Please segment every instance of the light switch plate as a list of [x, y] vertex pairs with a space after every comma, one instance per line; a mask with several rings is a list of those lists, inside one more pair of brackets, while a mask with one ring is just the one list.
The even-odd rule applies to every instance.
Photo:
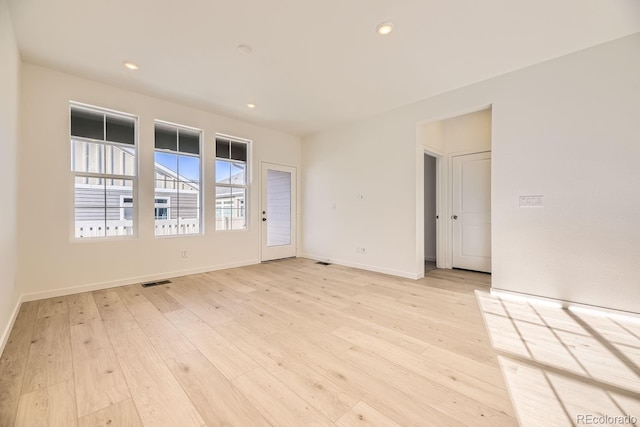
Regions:
[[543, 207], [543, 196], [541, 195], [535, 195], [531, 196], [520, 196], [519, 199], [519, 206], [522, 207]]

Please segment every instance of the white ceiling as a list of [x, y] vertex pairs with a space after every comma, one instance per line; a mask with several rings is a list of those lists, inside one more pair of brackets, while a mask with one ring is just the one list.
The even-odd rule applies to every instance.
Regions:
[[[402, 106], [443, 92], [640, 31], [640, 0], [8, 0], [18, 44], [23, 60], [195, 106], [295, 134], [306, 134]], [[382, 21], [392, 21], [396, 30], [386, 38], [375, 33], [375, 26]], [[122, 67], [126, 59], [141, 65], [135, 73]], [[236, 49], [239, 44], [251, 45], [253, 53], [245, 56]], [[254, 111], [245, 107], [248, 102], [258, 104]]]

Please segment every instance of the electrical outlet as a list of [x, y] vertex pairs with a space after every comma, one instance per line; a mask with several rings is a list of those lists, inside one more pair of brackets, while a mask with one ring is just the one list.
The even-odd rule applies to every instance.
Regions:
[[183, 258], [187, 258], [188, 256], [188, 252], [186, 250], [182, 250], [184, 251], [181, 251], [181, 257]]

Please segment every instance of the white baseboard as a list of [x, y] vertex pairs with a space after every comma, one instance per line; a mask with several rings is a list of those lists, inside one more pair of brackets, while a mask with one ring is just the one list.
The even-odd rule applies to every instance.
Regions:
[[21, 305], [23, 301], [22, 297], [19, 297], [17, 301], [16, 305], [10, 317], [9, 321], [4, 330], [1, 337], [0, 346], [0, 356], [2, 355], [9, 338], [10, 334], [20, 309]]
[[591, 312], [595, 314], [599, 313], [606, 316], [621, 316], [627, 318], [632, 318], [640, 323], [640, 313], [587, 304], [565, 300], [512, 291], [492, 287], [490, 290], [491, 295], [498, 297], [511, 298], [526, 300], [533, 303], [539, 303], [570, 310], [575, 309]]
[[391, 269], [383, 268], [366, 264], [355, 263], [350, 261], [341, 260], [333, 258], [329, 258], [321, 256], [309, 254], [302, 254], [299, 256], [318, 261], [322, 261], [340, 265], [370, 271], [401, 277], [414, 280], [417, 280], [423, 277], [422, 275]]
[[181, 270], [151, 275], [128, 278], [114, 281], [102, 282], [58, 289], [46, 291], [23, 294], [21, 300], [24, 302], [63, 296], [79, 293], [105, 289], [121, 286], [168, 279], [193, 274], [203, 273], [213, 271], [252, 265], [260, 263], [259, 259], [253, 259], [233, 263], [210, 266], [193, 269]]

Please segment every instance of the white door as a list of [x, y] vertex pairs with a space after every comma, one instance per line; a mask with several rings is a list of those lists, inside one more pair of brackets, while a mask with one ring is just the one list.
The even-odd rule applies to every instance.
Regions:
[[296, 256], [296, 168], [266, 163], [262, 163], [261, 183], [262, 187], [261, 196], [262, 200], [261, 207], [262, 241], [261, 260], [265, 261]]
[[491, 152], [486, 152], [453, 157], [453, 213], [451, 218], [453, 230], [453, 267], [486, 272], [491, 272]]

